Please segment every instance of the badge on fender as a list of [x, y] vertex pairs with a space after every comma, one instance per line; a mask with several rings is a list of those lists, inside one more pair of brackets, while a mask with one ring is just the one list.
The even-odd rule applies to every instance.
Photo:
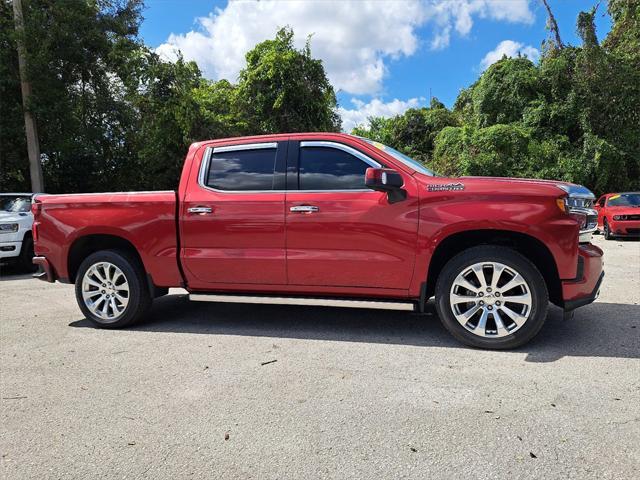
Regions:
[[465, 188], [463, 183], [457, 182], [459, 183], [436, 184], [429, 184], [427, 188], [429, 192], [438, 191], [461, 191]]

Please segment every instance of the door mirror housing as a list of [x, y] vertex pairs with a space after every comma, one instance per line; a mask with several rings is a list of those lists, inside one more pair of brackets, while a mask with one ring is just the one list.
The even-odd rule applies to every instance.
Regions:
[[406, 191], [402, 189], [404, 181], [400, 173], [395, 170], [386, 168], [367, 168], [365, 175], [365, 185], [372, 190], [386, 192], [389, 203], [393, 204], [402, 201], [406, 199]]
[[395, 170], [386, 168], [367, 168], [365, 175], [365, 185], [369, 188], [373, 190], [388, 192], [401, 189], [404, 184], [404, 181], [401, 175]]

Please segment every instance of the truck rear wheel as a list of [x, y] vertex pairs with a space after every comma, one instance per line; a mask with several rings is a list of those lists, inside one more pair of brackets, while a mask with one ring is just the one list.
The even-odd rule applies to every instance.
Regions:
[[539, 332], [546, 319], [549, 299], [546, 284], [541, 274], [529, 260], [514, 250], [505, 247], [491, 246], [478, 246], [464, 251], [453, 258], [445, 265], [437, 281], [435, 295], [438, 315], [447, 330], [458, 340], [473, 347], [492, 349], [509, 349], [525, 344]]
[[75, 289], [77, 302], [86, 318], [96, 326], [102, 328], [120, 328], [130, 325], [143, 317], [151, 307], [151, 299], [143, 267], [137, 259], [126, 252], [117, 250], [102, 250], [89, 255], [81, 264], [76, 276]]

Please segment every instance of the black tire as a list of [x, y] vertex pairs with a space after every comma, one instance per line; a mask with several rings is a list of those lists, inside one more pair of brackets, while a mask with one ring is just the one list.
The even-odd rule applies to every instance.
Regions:
[[[115, 329], [128, 326], [143, 318], [150, 308], [152, 301], [149, 291], [144, 268], [138, 259], [127, 252], [118, 250], [102, 250], [89, 255], [81, 264], [76, 275], [75, 287], [76, 299], [81, 310], [87, 319], [95, 326], [100, 328]], [[123, 312], [118, 315], [116, 320], [107, 321], [94, 314], [85, 303], [82, 289], [83, 279], [90, 268], [99, 262], [107, 262], [118, 267], [124, 276], [129, 288], [128, 297], [128, 302]]]
[[30, 234], [26, 234], [23, 240], [20, 253], [17, 264], [19, 269], [23, 271], [31, 272], [35, 271], [35, 267], [32, 261], [34, 256], [34, 249], [33, 240]]
[[[444, 267], [437, 280], [435, 292], [435, 301], [438, 315], [446, 329], [459, 341], [469, 346], [486, 349], [512, 349], [527, 343], [540, 331], [546, 319], [549, 299], [547, 287], [543, 277], [533, 263], [519, 253], [509, 248], [488, 245], [470, 248], [453, 257]], [[450, 298], [450, 293], [457, 276], [473, 265], [481, 262], [495, 262], [505, 265], [522, 276], [529, 287], [531, 298], [531, 304], [529, 316], [519, 328], [503, 337], [489, 338], [477, 335], [458, 322], [454, 314]]]
[[604, 236], [605, 239], [607, 240], [611, 240], [613, 239], [613, 235], [611, 234], [609, 225], [607, 219], [605, 218], [603, 222]]

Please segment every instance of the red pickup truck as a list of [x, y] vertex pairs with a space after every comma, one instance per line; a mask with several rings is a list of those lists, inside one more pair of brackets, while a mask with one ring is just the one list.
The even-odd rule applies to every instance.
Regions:
[[434, 296], [438, 316], [454, 337], [469, 345], [486, 348], [512, 348], [528, 342], [545, 322], [549, 300], [568, 312], [595, 300], [603, 277], [602, 251], [589, 242], [597, 222], [592, 193], [583, 187], [554, 181], [475, 177], [441, 178], [418, 162], [385, 145], [346, 134], [314, 133], [245, 137], [194, 143], [187, 152], [178, 191], [61, 195], [38, 195], [33, 202], [36, 276], [44, 280], [74, 283], [80, 310], [97, 326], [109, 328], [124, 327], [144, 316], [153, 298], [167, 293], [168, 287], [185, 287], [194, 301], [282, 303], [424, 310], [427, 300]]

